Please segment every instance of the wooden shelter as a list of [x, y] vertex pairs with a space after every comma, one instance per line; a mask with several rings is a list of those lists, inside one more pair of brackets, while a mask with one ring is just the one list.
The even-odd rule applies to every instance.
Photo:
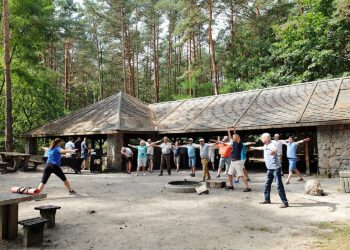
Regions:
[[34, 138], [43, 137], [80, 135], [81, 136], [102, 136], [108, 140], [108, 164], [111, 169], [120, 169], [120, 148], [125, 144], [125, 138], [129, 138], [134, 134], [145, 134], [155, 136], [159, 134], [176, 135], [218, 133], [225, 131], [227, 127], [233, 127], [241, 133], [247, 133], [253, 131], [260, 133], [265, 131], [286, 130], [290, 129], [308, 131], [315, 131], [318, 154], [319, 168], [340, 167], [343, 154], [350, 150], [350, 78], [340, 78], [248, 91], [212, 96], [152, 104], [148, 105], [124, 93], [119, 93], [43, 126], [27, 132], [28, 143], [27, 152], [33, 148]]

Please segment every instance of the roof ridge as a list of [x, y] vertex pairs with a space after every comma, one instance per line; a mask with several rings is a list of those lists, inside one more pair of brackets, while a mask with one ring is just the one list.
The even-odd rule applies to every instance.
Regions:
[[121, 94], [126, 96], [127, 98], [132, 99], [132, 100], [141, 104], [147, 107], [148, 107], [149, 104], [139, 99], [124, 92], [120, 92]]
[[[309, 85], [313, 84], [317, 82], [319, 83], [327, 81], [334, 81], [342, 79], [350, 79], [350, 77], [337, 77], [339, 78], [325, 79], [312, 81], [306, 82], [296, 83], [284, 85], [274, 86], [269, 87], [265, 88], [260, 88], [248, 90], [233, 92], [222, 94], [217, 95], [220, 96], [224, 96], [238, 94], [248, 93], [252, 93], [256, 91], [277, 89], [288, 88], [295, 86], [306, 85], [311, 84]], [[168, 103], [183, 101], [191, 100], [196, 99], [196, 100], [200, 99], [209, 98], [214, 96], [216, 95], [207, 95], [209, 96], [205, 96], [192, 98], [183, 99], [168, 101], [157, 103], [152, 103], [148, 104], [148, 106], [153, 105]]]

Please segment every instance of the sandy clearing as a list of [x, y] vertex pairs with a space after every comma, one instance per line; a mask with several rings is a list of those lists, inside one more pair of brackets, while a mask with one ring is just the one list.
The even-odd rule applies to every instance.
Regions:
[[[48, 199], [42, 201], [22, 203], [19, 209], [19, 220], [38, 216], [38, 211], [33, 210], [35, 206], [49, 204], [62, 206], [56, 217], [57, 227], [46, 230], [43, 249], [293, 249], [311, 249], [316, 236], [324, 232], [314, 224], [324, 221], [350, 221], [350, 195], [342, 194], [338, 191], [338, 179], [321, 179], [321, 184], [329, 195], [321, 197], [311, 197], [303, 194], [304, 185], [293, 179], [291, 184], [285, 187], [291, 207], [286, 209], [278, 208], [280, 201], [274, 185], [272, 196], [273, 205], [258, 205], [263, 198], [264, 173], [251, 173], [253, 193], [243, 193], [243, 184], [238, 184], [235, 191], [210, 189], [210, 195], [168, 193], [163, 190], [164, 184], [172, 180], [190, 179], [188, 171], [174, 172], [172, 176], [158, 177], [156, 171], [146, 176], [137, 176], [122, 174], [92, 174], [85, 172], [81, 175], [68, 174], [68, 178], [79, 194], [78, 196], [69, 196], [58, 178], [52, 176], [45, 190], [48, 194]], [[19, 173], [0, 175], [0, 191], [6, 191], [12, 185], [36, 186], [42, 173]], [[22, 231], [20, 227], [18, 240], [9, 242], [5, 241], [0, 242], [0, 249], [21, 249]]]

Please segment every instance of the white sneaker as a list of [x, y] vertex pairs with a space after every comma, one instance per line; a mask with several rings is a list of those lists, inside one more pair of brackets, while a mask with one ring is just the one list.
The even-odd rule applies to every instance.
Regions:
[[143, 173], [144, 176], [146, 176], [146, 173]]
[[135, 176], [138, 176], [138, 174], [135, 174]]

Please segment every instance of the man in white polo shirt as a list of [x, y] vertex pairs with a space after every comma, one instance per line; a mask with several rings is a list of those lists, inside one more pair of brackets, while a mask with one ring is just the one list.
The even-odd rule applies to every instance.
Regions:
[[264, 150], [264, 160], [266, 165], [267, 171], [267, 175], [265, 185], [264, 197], [264, 201], [259, 204], [271, 204], [270, 196], [271, 186], [274, 179], [275, 178], [279, 195], [283, 204], [279, 208], [285, 208], [289, 207], [285, 192], [281, 176], [280, 163], [277, 157], [277, 148], [274, 143], [271, 142], [271, 137], [269, 133], [264, 133], [261, 139], [265, 146], [259, 147], [251, 147], [250, 150]]

